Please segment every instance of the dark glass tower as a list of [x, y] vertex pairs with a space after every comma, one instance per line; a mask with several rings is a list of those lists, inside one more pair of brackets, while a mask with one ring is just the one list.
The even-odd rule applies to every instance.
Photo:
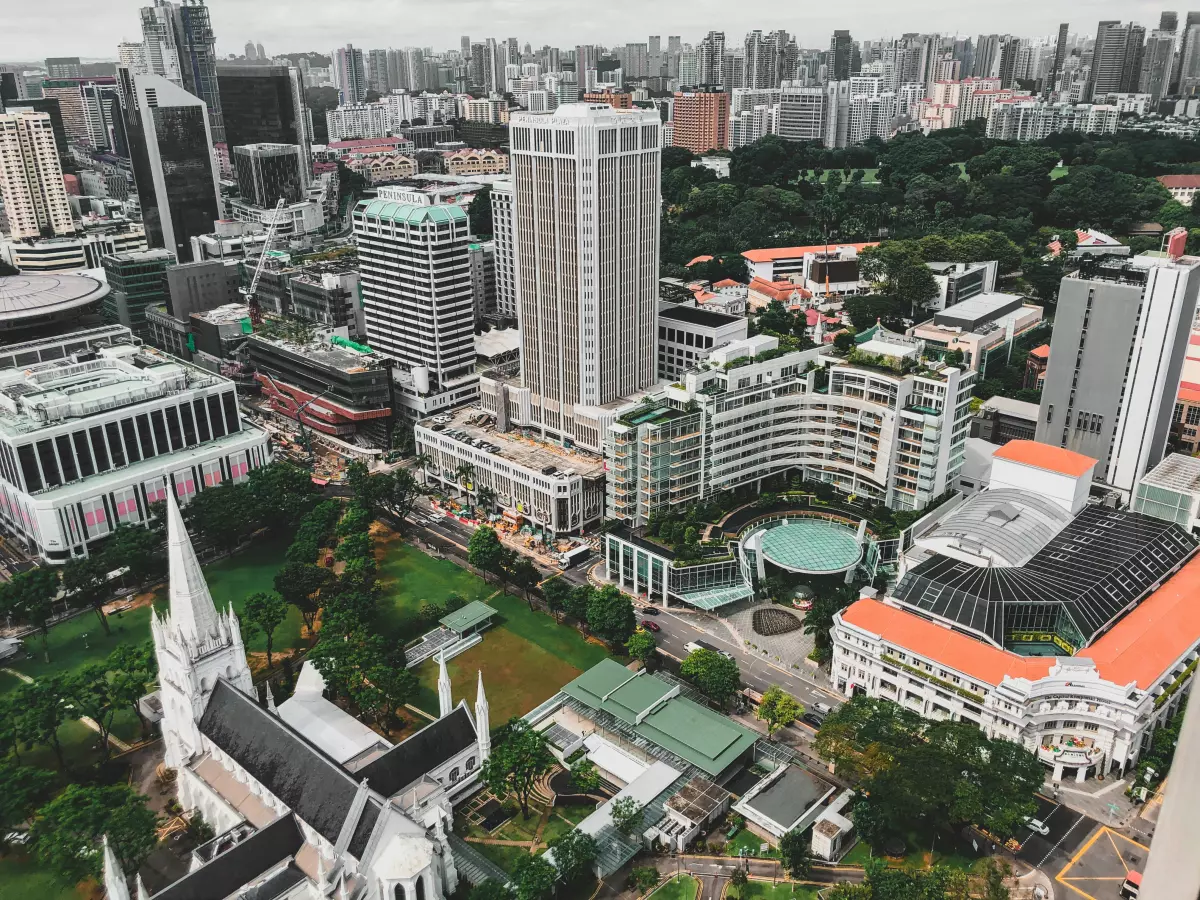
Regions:
[[280, 144], [253, 144], [233, 148], [231, 159], [242, 199], [246, 202], [261, 207], [273, 207], [281, 198], [291, 204], [304, 199], [308, 184], [301, 156], [301, 149], [298, 145]]
[[224, 121], [226, 142], [230, 148], [246, 145], [264, 143], [294, 144], [302, 146], [307, 154], [309, 140], [304, 103], [304, 87], [302, 75], [298, 69], [285, 66], [264, 65], [231, 65], [220, 64], [216, 72]]

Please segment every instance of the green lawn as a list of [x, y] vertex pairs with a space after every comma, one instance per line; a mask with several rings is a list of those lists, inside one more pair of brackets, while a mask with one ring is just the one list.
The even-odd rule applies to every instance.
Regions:
[[1062, 166], [1051, 169], [1050, 174], [1050, 180], [1055, 181], [1065, 177], [1069, 174], [1070, 167], [1066, 166]]
[[686, 875], [679, 875], [661, 885], [652, 895], [656, 900], [695, 900], [698, 892], [698, 885], [696, 879]]
[[476, 843], [472, 842], [471, 846], [480, 852], [507, 872], [512, 872], [517, 859], [529, 853], [527, 848], [500, 845]]
[[562, 817], [577, 825], [595, 811], [596, 804], [564, 804], [555, 806], [555, 812]]
[[574, 825], [557, 815], [552, 814], [548, 819], [542, 834], [542, 841], [548, 844], [557, 838], [573, 830]]
[[730, 886], [727, 896], [741, 900], [817, 900], [817, 887], [810, 885], [795, 884], [784, 882], [773, 885], [769, 882], [752, 880], [739, 890]]
[[[110, 635], [105, 633], [96, 615], [87, 612], [51, 628], [48, 641], [51, 663], [45, 664], [39, 635], [26, 640], [28, 658], [11, 664], [12, 668], [34, 678], [47, 674], [69, 674], [104, 658], [120, 643], [139, 643], [150, 640], [150, 606], [141, 606], [109, 617]], [[273, 578], [285, 562], [284, 554], [292, 539], [290, 534], [263, 538], [247, 550], [204, 567], [204, 572], [215, 603], [220, 610], [232, 601], [235, 610], [240, 614], [247, 596], [253, 592], [273, 590]], [[276, 630], [274, 645], [278, 650], [301, 646], [300, 629], [302, 621], [298, 611], [291, 607], [287, 620]], [[245, 642], [250, 653], [265, 651], [265, 640], [260, 636]], [[155, 604], [162, 610], [167, 605], [164, 591], [156, 596]], [[11, 690], [17, 680], [0, 681], [0, 689]]]
[[442, 602], [453, 592], [469, 601], [484, 598], [496, 590], [474, 574], [447, 560], [434, 558], [394, 537], [389, 539], [376, 539], [376, 547], [383, 552], [378, 565], [378, 577], [383, 589], [384, 600], [381, 612], [381, 624], [389, 630], [400, 631], [418, 612], [423, 601]]
[[0, 858], [0, 900], [79, 900], [83, 896], [74, 886], [67, 884], [53, 874], [46, 871], [30, 860], [10, 855]]
[[[939, 835], [931, 860], [930, 848], [934, 846], [932, 839], [912, 833], [907, 837], [907, 846], [911, 849], [902, 860], [888, 860], [888, 865], [905, 868], [926, 868], [932, 865], [944, 866], [965, 871], [970, 871], [977, 859], [963, 853], [956, 852], [956, 848], [951, 839], [943, 835]], [[866, 862], [873, 857], [867, 842], [859, 840], [840, 862], [847, 865], [865, 866]]]
[[[777, 847], [755, 834], [747, 828], [742, 828], [726, 845], [726, 854], [732, 856], [741, 856], [744, 849], [746, 856], [765, 857], [775, 857], [779, 856]], [[761, 852], [760, 847], [765, 842], [768, 846], [767, 852]]]

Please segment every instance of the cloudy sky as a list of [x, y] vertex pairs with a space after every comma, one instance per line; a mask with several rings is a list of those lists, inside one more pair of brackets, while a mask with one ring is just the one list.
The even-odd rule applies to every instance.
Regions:
[[[893, 36], [909, 31], [969, 34], [1007, 32], [1031, 36], [1050, 35], [1064, 19], [1071, 21], [1073, 32], [1092, 34], [1099, 19], [1131, 19], [1155, 28], [1162, 4], [1136, 0], [1090, 0], [1084, 3], [1047, 3], [1042, 0], [1010, 0], [1000, 3], [964, 3], [960, 0], [919, 0], [913, 4], [886, 0], [851, 0], [839, 3], [783, 3], [778, 0], [611, 0], [599, 3], [530, 0], [209, 0], [220, 54], [239, 53], [248, 38], [263, 43], [269, 53], [328, 49], [347, 42], [367, 48], [411, 46], [457, 47], [462, 33], [474, 38], [517, 36], [522, 43], [568, 47], [580, 43], [611, 44], [645, 40], [647, 34], [678, 34], [693, 44], [709, 29], [723, 30], [736, 41], [748, 30], [784, 28], [797, 35], [804, 47], [826, 46], [832, 29], [848, 27], [857, 40]], [[115, 57], [118, 42], [140, 39], [138, 10], [143, 0], [3, 0], [0, 33], [0, 61], [34, 60], [48, 56]]]

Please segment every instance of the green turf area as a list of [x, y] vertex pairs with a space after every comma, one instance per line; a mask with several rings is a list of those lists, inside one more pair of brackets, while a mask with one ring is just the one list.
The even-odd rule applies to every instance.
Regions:
[[[931, 865], [944, 866], [970, 872], [976, 860], [972, 856], [958, 852], [952, 839], [944, 835], [939, 835], [935, 845], [931, 838], [912, 833], [907, 836], [907, 845], [909, 850], [903, 859], [887, 859], [888, 866], [908, 868], [927, 868]], [[864, 866], [872, 856], [870, 848], [865, 841], [860, 840], [841, 860], [842, 864]], [[935, 848], [931, 858], [930, 848]]]
[[1050, 174], [1050, 180], [1055, 181], [1065, 177], [1069, 174], [1070, 168], [1069, 166], [1062, 166], [1051, 169]]
[[740, 889], [730, 886], [726, 896], [740, 900], [815, 900], [818, 896], [817, 887], [810, 885], [795, 884], [784, 882], [772, 885], [770, 882], [751, 880]]
[[869, 859], [873, 858], [869, 845], [864, 841], [859, 840], [842, 859], [841, 863], [847, 865], [852, 865], [864, 867]]
[[694, 900], [697, 896], [697, 881], [689, 875], [679, 875], [661, 885], [652, 895], [657, 900]]
[[566, 804], [556, 805], [554, 809], [558, 815], [577, 825], [595, 811], [596, 804]]
[[471, 846], [487, 857], [507, 872], [512, 872], [517, 859], [529, 853], [528, 848], [472, 842]]
[[[28, 658], [10, 664], [13, 669], [35, 678], [47, 673], [68, 674], [103, 659], [119, 644], [150, 641], [150, 606], [141, 606], [109, 617], [110, 635], [105, 633], [96, 615], [88, 612], [52, 627], [48, 641], [51, 663], [45, 664], [39, 635], [26, 640]], [[253, 592], [273, 590], [273, 579], [285, 562], [284, 554], [291, 541], [290, 535], [264, 538], [247, 550], [204, 567], [204, 573], [215, 603], [220, 610], [231, 602], [240, 615], [246, 597]], [[300, 628], [302, 620], [296, 608], [290, 608], [288, 617], [275, 633], [274, 646], [280, 650], [301, 646]], [[249, 652], [265, 651], [265, 640], [261, 636], [245, 641]], [[158, 595], [155, 602], [160, 608], [166, 608], [165, 590]], [[16, 683], [0, 681], [0, 689], [10, 690]]]
[[[726, 845], [726, 854], [731, 856], [770, 857], [778, 857], [779, 853], [777, 847], [752, 832], [746, 828], [742, 828]], [[768, 844], [765, 852], [760, 849], [764, 843]]]
[[[416, 612], [423, 601], [443, 601], [452, 591], [469, 600], [483, 599], [497, 611], [493, 627], [485, 632], [482, 642], [447, 662], [456, 702], [460, 697], [474, 703], [478, 671], [483, 671], [493, 726], [498, 726], [514, 715], [523, 715], [554, 694], [564, 684], [609, 655], [604, 646], [589, 641], [573, 628], [558, 624], [552, 616], [530, 610], [524, 600], [508, 595], [491, 596], [496, 589], [480, 578], [446, 560], [435, 559], [406, 544], [389, 542], [379, 569], [384, 585], [384, 621], [399, 624]], [[438, 711], [437, 685], [438, 665], [431, 659], [415, 669], [421, 686], [414, 705], [432, 714]]]
[[80, 900], [84, 895], [73, 886], [65, 883], [59, 878], [30, 860], [11, 855], [0, 858], [0, 900]]
[[557, 815], [552, 814], [548, 819], [541, 838], [542, 842], [549, 844], [550, 842], [572, 830], [575, 826], [570, 822]]

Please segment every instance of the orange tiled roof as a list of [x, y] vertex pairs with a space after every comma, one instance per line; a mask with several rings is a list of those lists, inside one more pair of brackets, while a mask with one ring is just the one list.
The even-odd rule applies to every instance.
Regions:
[[1079, 477], [1085, 474], [1097, 464], [1097, 460], [1079, 453], [1051, 445], [1031, 440], [1011, 440], [994, 454], [994, 458], [1007, 460], [1074, 477]]
[[1184, 386], [1190, 383], [1181, 383], [1177, 396], [1178, 401], [1193, 403], [1200, 403], [1200, 385]]
[[1036, 680], [1048, 674], [1053, 657], [1023, 657], [952, 630], [913, 614], [873, 599], [860, 599], [840, 614], [843, 620], [880, 637], [892, 644], [992, 686], [1000, 684], [1006, 676]]
[[1200, 632], [1200, 555], [1194, 555], [1178, 572], [1090, 646], [1077, 655], [1092, 658], [1103, 678], [1118, 685], [1136, 682], [1140, 689], [1147, 690], [1192, 646]]
[[757, 276], [753, 276], [749, 285], [750, 290], [777, 300], [784, 301], [789, 300], [794, 292], [798, 293], [800, 297], [806, 299], [811, 297], [811, 293], [789, 281], [779, 281], [771, 282]]
[[740, 283], [730, 278], [726, 278], [713, 284], [713, 289], [718, 289], [728, 287], [740, 286]]
[[1044, 359], [1044, 358], [1048, 358], [1050, 351], [1050, 347], [1048, 344], [1044, 344], [1029, 350], [1029, 355]]
[[752, 262], [767, 262], [782, 259], [788, 259], [799, 258], [810, 252], [820, 252], [838, 247], [850, 247], [860, 251], [866, 247], [877, 246], [879, 242], [868, 242], [864, 243], [835, 243], [798, 247], [773, 248], [757, 249], [743, 252], [742, 256]]
[[702, 255], [694, 258], [687, 263], [685, 267], [690, 267], [699, 263], [708, 262], [714, 258], [710, 255]]
[[1192, 174], [1178, 174], [1176, 175], [1168, 175], [1158, 176], [1157, 179], [1164, 187], [1171, 188], [1200, 188], [1200, 175]]

